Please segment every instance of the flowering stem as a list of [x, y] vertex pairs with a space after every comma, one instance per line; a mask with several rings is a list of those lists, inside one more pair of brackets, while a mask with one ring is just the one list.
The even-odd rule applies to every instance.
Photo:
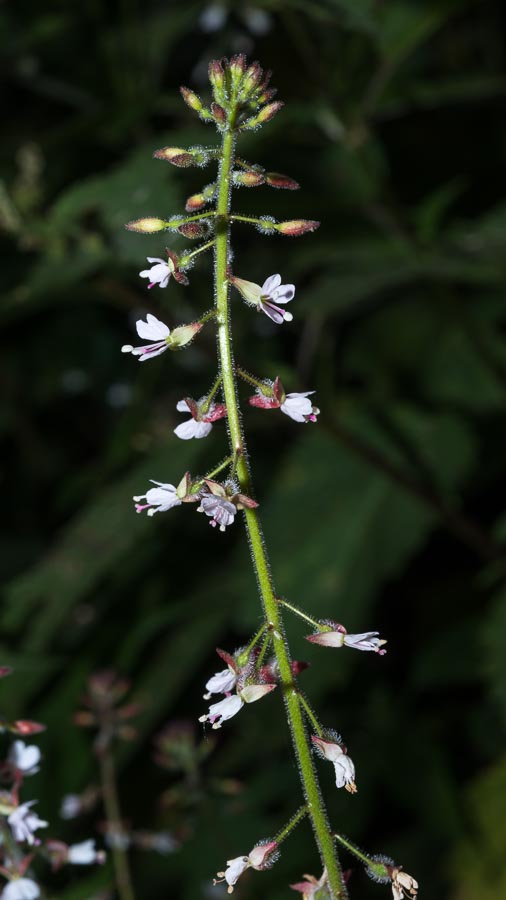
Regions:
[[265, 632], [267, 628], [267, 624], [264, 622], [261, 627], [258, 631], [254, 636], [249, 644], [240, 654], [237, 660], [239, 665], [246, 665], [250, 656], [251, 652]]
[[116, 775], [112, 749], [108, 741], [98, 752], [98, 758], [100, 771], [103, 801], [107, 820], [107, 832], [110, 836], [117, 891], [121, 900], [135, 900], [127, 852], [122, 841], [123, 829], [116, 782]]
[[[283, 692], [287, 716], [299, 768], [303, 791], [323, 865], [327, 868], [330, 890], [334, 898], [346, 898], [347, 894], [337, 858], [310, 751], [302, 712], [290, 665], [290, 654], [284, 632], [280, 609], [271, 577], [267, 553], [257, 510], [245, 508], [244, 514], [254, 567], [261, 595], [266, 622], [270, 629]], [[233, 115], [228, 129], [223, 135], [218, 184], [215, 254], [215, 289], [218, 331], [218, 344], [224, 396], [227, 408], [231, 450], [237, 454], [236, 472], [242, 493], [252, 496], [253, 490], [248, 466], [245, 439], [242, 427], [236, 388], [236, 373], [233, 357], [229, 310], [229, 287], [227, 276], [230, 234], [230, 202], [232, 183], [231, 175], [235, 145]]]
[[188, 253], [184, 253], [182, 259], [183, 257], [185, 266], [187, 262], [194, 257], [210, 248], [214, 245], [215, 240], [214, 238], [192, 251]]
[[305, 613], [282, 598], [278, 598], [278, 603], [286, 608], [296, 615], [303, 619], [319, 630], [321, 631], [322, 627], [320, 623], [313, 619]]
[[299, 692], [299, 700], [306, 714], [318, 736], [322, 737], [323, 730], [309, 702], [303, 693]]
[[214, 309], [206, 313], [198, 319], [199, 323], [203, 325], [212, 319], [215, 318], [216, 314], [216, 310]]
[[334, 833], [334, 838], [341, 844], [350, 852], [358, 858], [367, 865], [370, 866], [371, 860], [368, 856], [359, 850], [355, 845], [351, 843], [343, 836], [337, 833]]
[[253, 387], [261, 389], [265, 395], [272, 394], [272, 390], [269, 385], [266, 384], [266, 382], [253, 376], [241, 368], [237, 367], [236, 372], [239, 377], [247, 383], [253, 386]]
[[277, 834], [273, 840], [280, 844], [305, 816], [308, 812], [307, 806], [303, 805], [291, 818], [281, 831]]

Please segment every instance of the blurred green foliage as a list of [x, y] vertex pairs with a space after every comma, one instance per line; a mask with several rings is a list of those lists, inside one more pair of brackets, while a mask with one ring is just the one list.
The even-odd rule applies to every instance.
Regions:
[[[203, 683], [220, 666], [212, 648], [239, 646], [259, 620], [259, 606], [242, 528], [217, 535], [188, 507], [149, 520], [134, 514], [130, 497], [145, 490], [148, 478], [176, 482], [186, 469], [204, 473], [226, 450], [220, 425], [204, 444], [175, 441], [175, 404], [183, 395], [201, 396], [216, 373], [214, 339], [209, 328], [189, 350], [142, 367], [119, 353], [139, 315], [151, 311], [172, 324], [196, 316], [212, 304], [209, 263], [192, 270], [190, 286], [147, 293], [137, 274], [148, 256], [162, 255], [166, 240], [127, 233], [122, 224], [141, 215], [173, 215], [210, 174], [181, 172], [151, 158], [155, 147], [216, 141], [178, 99], [180, 82], [203, 91], [208, 59], [242, 49], [275, 72], [274, 82], [287, 106], [267, 128], [242, 140], [241, 156], [298, 179], [302, 192], [237, 191], [235, 209], [285, 218], [320, 218], [320, 230], [296, 244], [235, 227], [235, 272], [257, 282], [276, 270], [298, 285], [294, 325], [277, 331], [237, 302], [234, 323], [237, 356], [243, 366], [263, 376], [280, 375], [290, 391], [315, 387], [322, 414], [317, 427], [302, 428], [274, 413], [245, 409], [251, 454], [278, 591], [315, 614], [340, 619], [352, 630], [379, 629], [390, 641], [385, 659], [307, 646], [298, 623], [287, 624], [295, 656], [312, 662], [302, 681], [326, 723], [342, 731], [357, 767], [359, 794], [337, 795], [326, 767], [320, 769], [332, 823], [363, 847], [390, 854], [420, 881], [422, 898], [487, 900], [506, 891], [505, 822], [506, 625], [504, 484], [506, 375], [504, 109], [506, 82], [503, 3], [450, 0], [266, 0], [218, 5], [128, 0], [120, 3], [22, 0], [1, 9], [3, 83], [9, 87], [0, 154], [3, 298], [3, 492], [5, 533], [2, 559], [1, 662], [13, 665], [16, 674], [1, 686], [5, 714], [40, 719], [50, 727], [41, 740], [46, 764], [31, 784], [55, 836], [74, 841], [88, 835], [102, 814], [98, 807], [81, 824], [58, 821], [60, 798], [97, 780], [88, 736], [71, 723], [90, 672], [109, 666], [129, 676], [143, 703], [136, 741], [124, 746], [120, 784], [124, 814], [138, 828], [177, 828], [172, 811], [157, 801], [177, 777], [154, 764], [154, 736], [169, 720], [195, 720], [204, 710]], [[274, 834], [297, 805], [297, 782], [278, 696], [273, 697], [226, 725], [210, 755], [181, 848], [167, 859], [135, 850], [132, 862], [140, 896], [209, 897], [211, 877], [226, 859], [249, 851], [257, 839]], [[320, 874], [306, 823], [291, 838], [273, 872], [244, 878], [237, 895], [282, 898], [305, 871]], [[57, 895], [72, 900], [88, 897], [111, 881], [108, 866], [82, 880], [61, 873]], [[388, 896], [355, 868], [349, 888], [353, 897]], [[243, 790], [212, 790], [237, 778]]]

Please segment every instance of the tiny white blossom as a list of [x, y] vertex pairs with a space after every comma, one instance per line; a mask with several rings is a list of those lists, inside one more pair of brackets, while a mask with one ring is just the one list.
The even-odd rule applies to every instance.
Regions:
[[15, 769], [23, 773], [24, 776], [34, 774], [39, 771], [38, 763], [40, 762], [41, 754], [39, 747], [35, 745], [27, 745], [21, 740], [14, 741], [9, 750], [8, 761]]
[[219, 524], [219, 530], [224, 532], [227, 527], [233, 524], [237, 510], [234, 504], [222, 497], [209, 494], [202, 497], [197, 511], [203, 512], [213, 520], [209, 524], [215, 527]]
[[[145, 495], [138, 495], [133, 497], [135, 504], [136, 512], [139, 513], [148, 508], [147, 516], [152, 516], [156, 513], [166, 511], [176, 506], [181, 505], [182, 500], [177, 496], [176, 487], [170, 484], [162, 483], [150, 479], [150, 482], [158, 486], [150, 489], [149, 488]], [[139, 502], [143, 500], [147, 501], [143, 505]]]
[[[186, 440], [193, 438], [200, 439], [206, 437], [211, 431], [213, 426], [212, 421], [207, 421], [205, 416], [200, 420], [195, 419], [192, 414], [190, 419], [182, 423], [174, 429], [174, 433], [181, 439]], [[181, 412], [192, 412], [186, 400], [183, 399], [177, 403], [177, 410]]]
[[170, 263], [160, 258], [149, 258], [148, 256], [147, 261], [155, 264], [149, 269], [144, 270], [139, 273], [140, 277], [145, 278], [149, 278], [150, 282], [148, 286], [149, 289], [153, 288], [156, 284], [159, 284], [160, 288], [166, 288], [169, 282], [170, 277], [173, 272]]
[[36, 900], [40, 895], [40, 889], [37, 883], [31, 879], [22, 877], [13, 879], [6, 884], [0, 896], [0, 900]]
[[227, 694], [231, 692], [235, 686], [237, 678], [236, 674], [229, 667], [212, 676], [206, 683], [205, 688], [207, 693], [204, 695], [204, 699], [209, 699], [213, 693], [220, 693]]
[[199, 721], [203, 723], [209, 721], [212, 725], [213, 730], [221, 727], [222, 723], [236, 715], [245, 703], [239, 695], [234, 694], [210, 706], [208, 714], [199, 717]]
[[348, 792], [353, 793], [357, 792], [355, 781], [355, 768], [353, 762], [347, 754], [345, 749], [338, 741], [313, 735], [312, 740], [319, 754], [325, 759], [333, 763], [335, 769], [336, 783], [336, 787], [340, 788], [344, 787]]
[[316, 418], [319, 413], [319, 409], [313, 405], [308, 398], [315, 392], [313, 390], [308, 392], [294, 393], [287, 394], [285, 399], [280, 407], [281, 411], [297, 422], [303, 423], [312, 422], [316, 422]]
[[322, 646], [338, 648], [345, 646], [362, 651], [376, 652], [380, 656], [385, 655], [387, 651], [382, 648], [387, 641], [379, 637], [379, 632], [371, 632], [355, 634], [348, 634], [342, 625], [336, 626], [331, 630], [318, 632], [314, 634], [306, 636], [307, 640]]
[[67, 861], [68, 863], [76, 865], [85, 865], [94, 863], [99, 860], [101, 860], [101, 855], [97, 853], [94, 839], [88, 839], [77, 844], [68, 846]]
[[248, 305], [254, 306], [277, 324], [293, 320], [293, 315], [276, 304], [284, 305], [292, 300], [295, 294], [295, 286], [291, 284], [283, 285], [279, 273], [267, 278], [261, 286], [243, 279], [232, 276], [230, 281], [239, 291]]
[[140, 361], [155, 357], [167, 350], [169, 345], [168, 339], [170, 335], [170, 329], [153, 315], [148, 313], [146, 317], [146, 323], [141, 319], [136, 321], [136, 329], [139, 337], [151, 343], [136, 347], [127, 344], [122, 346], [121, 351], [124, 353], [130, 353], [135, 356], [138, 356]]
[[229, 894], [233, 893], [233, 888], [242, 874], [250, 867], [258, 871], [261, 871], [271, 866], [278, 856], [276, 841], [265, 841], [260, 843], [252, 850], [248, 856], [241, 856], [227, 861], [227, 869], [223, 872], [217, 872], [218, 880], [212, 881], [216, 885], [224, 881], [228, 884], [227, 891]]
[[37, 801], [33, 800], [20, 805], [9, 815], [7, 820], [12, 832], [15, 841], [20, 842], [26, 842], [32, 845], [38, 843], [37, 839], [34, 837], [34, 833], [37, 829], [47, 827], [49, 823], [40, 819], [36, 813], [30, 809]]

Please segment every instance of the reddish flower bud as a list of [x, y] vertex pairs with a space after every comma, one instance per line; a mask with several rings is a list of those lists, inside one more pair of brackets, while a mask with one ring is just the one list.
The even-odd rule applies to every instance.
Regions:
[[227, 121], [227, 115], [225, 110], [218, 103], [214, 102], [211, 105], [211, 111], [213, 116], [215, 120], [218, 125], [225, 125]]
[[191, 153], [184, 149], [172, 147], [165, 147], [155, 151], [152, 156], [155, 158], [164, 160], [178, 167], [187, 167], [194, 164], [194, 159]]
[[280, 189], [297, 190], [301, 186], [293, 179], [289, 178], [289, 177], [279, 173], [270, 172], [266, 174], [265, 180], [268, 185]]
[[11, 723], [8, 726], [10, 732], [20, 735], [30, 735], [40, 733], [46, 730], [46, 725], [30, 720], [17, 720]]
[[202, 111], [203, 107], [201, 100], [195, 92], [181, 85], [180, 90], [183, 99], [188, 106], [195, 111], [200, 113]]
[[188, 238], [192, 239], [196, 239], [202, 237], [207, 234], [207, 230], [205, 226], [197, 222], [188, 222], [183, 224], [178, 228], [178, 232]]
[[132, 231], [148, 234], [150, 234], [165, 230], [170, 227], [170, 223], [159, 218], [153, 217], [148, 217], [135, 220], [130, 222], [125, 225], [125, 229]]
[[290, 220], [292, 221], [281, 222], [276, 225], [276, 230], [285, 235], [290, 236], [300, 236], [306, 233], [315, 231], [319, 226], [321, 222], [309, 220]]
[[11, 667], [7, 666], [1, 666], [0, 669], [0, 678], [2, 678], [6, 677], [11, 674], [12, 674], [13, 670]]
[[208, 200], [204, 197], [203, 193], [198, 193], [189, 197], [186, 202], [185, 206], [186, 212], [195, 212], [203, 208], [207, 204]]
[[274, 101], [261, 109], [256, 117], [257, 124], [263, 124], [271, 120], [279, 111], [285, 104], [281, 101]]
[[252, 170], [239, 172], [233, 172], [233, 178], [234, 184], [239, 186], [254, 187], [264, 184], [266, 179], [263, 173]]

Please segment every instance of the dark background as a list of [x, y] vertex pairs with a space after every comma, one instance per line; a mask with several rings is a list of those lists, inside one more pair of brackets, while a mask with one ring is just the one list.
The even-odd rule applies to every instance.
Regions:
[[[181, 82], [204, 94], [207, 60], [241, 50], [270, 68], [286, 108], [261, 132], [243, 138], [242, 155], [300, 181], [300, 193], [244, 190], [233, 195], [237, 211], [322, 220], [319, 231], [301, 240], [262, 236], [242, 225], [234, 231], [235, 273], [261, 283], [272, 271], [297, 284], [293, 324], [275, 329], [234, 299], [235, 354], [243, 366], [265, 377], [280, 374], [290, 390], [317, 389], [319, 425], [302, 428], [278, 413], [244, 410], [257, 489], [278, 590], [314, 615], [339, 619], [353, 632], [376, 628], [389, 640], [387, 657], [311, 647], [297, 622], [288, 622], [293, 654], [312, 663], [302, 681], [325, 723], [341, 731], [357, 768], [358, 796], [334, 790], [331, 766], [318, 763], [332, 824], [370, 852], [390, 854], [421, 882], [420, 899], [486, 900], [506, 895], [506, 755], [506, 625], [504, 484], [506, 371], [505, 325], [505, 11], [502, 2], [282, 0], [230, 5], [228, 16], [200, 2], [21, 2], [1, 7], [3, 115], [0, 204], [3, 258], [2, 453], [3, 555], [2, 658], [16, 673], [1, 685], [4, 714], [45, 721], [43, 771], [25, 787], [55, 836], [72, 842], [89, 836], [103, 815], [100, 804], [81, 821], [66, 823], [57, 818], [61, 797], [97, 780], [90, 735], [72, 724], [90, 673], [108, 666], [129, 677], [143, 705], [136, 739], [120, 748], [122, 811], [135, 828], [171, 829], [183, 846], [169, 857], [134, 850], [132, 860], [138, 897], [212, 897], [210, 878], [226, 859], [249, 851], [258, 839], [274, 834], [297, 806], [299, 790], [279, 697], [274, 695], [227, 723], [191, 785], [153, 761], [153, 737], [167, 721], [191, 720], [204, 712], [203, 683], [220, 666], [213, 647], [239, 647], [259, 621], [259, 606], [241, 522], [222, 536], [188, 506], [151, 519], [134, 515], [130, 496], [144, 492], [149, 478], [177, 483], [184, 471], [205, 472], [225, 453], [224, 429], [218, 424], [207, 441], [182, 443], [173, 436], [178, 398], [203, 395], [215, 376], [215, 344], [209, 327], [191, 348], [140, 367], [119, 348], [133, 339], [135, 319], [151, 311], [172, 325], [199, 315], [213, 303], [209, 261], [191, 271], [191, 285], [149, 292], [138, 277], [147, 256], [162, 256], [167, 237], [128, 234], [123, 223], [143, 215], [173, 215], [213, 173], [177, 169], [151, 158], [154, 148], [218, 141], [183, 104], [177, 91]], [[236, 896], [282, 898], [304, 872], [321, 873], [307, 823], [288, 841], [273, 871], [244, 877]], [[60, 898], [88, 898], [111, 881], [110, 865], [92, 872], [62, 873], [54, 884]], [[351, 897], [390, 897], [389, 886], [373, 885], [349, 857]]]

